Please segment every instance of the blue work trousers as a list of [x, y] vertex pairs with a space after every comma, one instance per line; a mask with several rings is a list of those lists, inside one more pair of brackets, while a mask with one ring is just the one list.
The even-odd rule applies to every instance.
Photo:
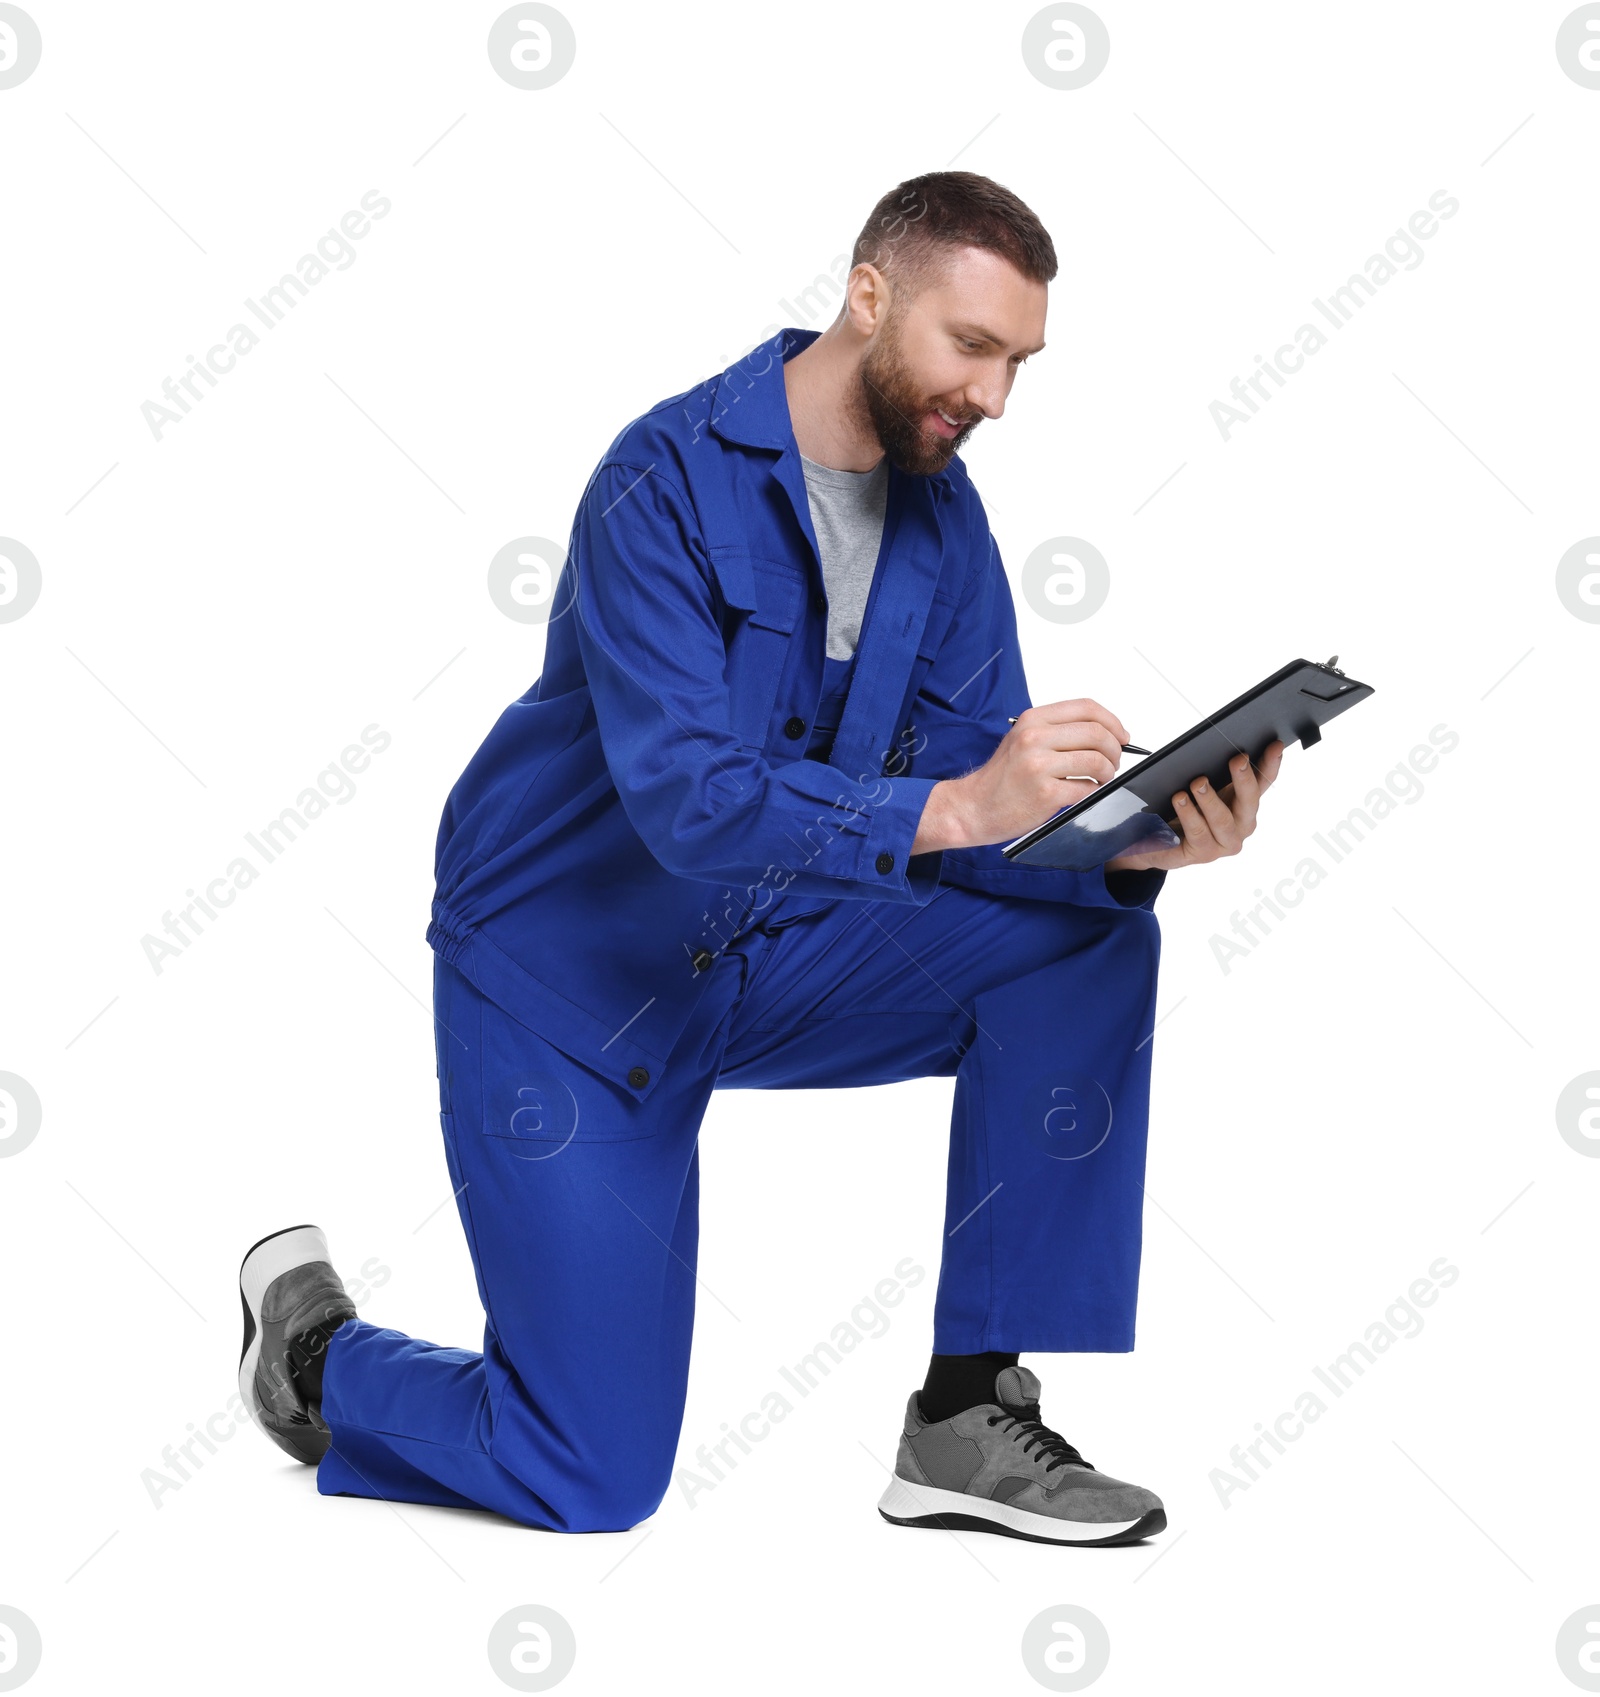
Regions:
[[484, 995], [456, 967], [436, 960], [435, 1013], [445, 1151], [486, 1314], [482, 1352], [430, 1344], [356, 1318], [328, 1346], [322, 1408], [333, 1438], [317, 1477], [321, 1492], [491, 1509], [529, 1525], [567, 1531], [626, 1529], [655, 1511], [670, 1482], [685, 1401], [696, 1291], [699, 1126], [713, 1088], [863, 1086], [933, 1075], [956, 1078], [933, 1347], [938, 1353], [1124, 1351], [1133, 1348], [1159, 931], [1149, 909], [1039, 902], [944, 886], [924, 905], [839, 900], [786, 923], [778, 911], [715, 958], [704, 995], [652, 1092], [641, 1102], [576, 1062]]

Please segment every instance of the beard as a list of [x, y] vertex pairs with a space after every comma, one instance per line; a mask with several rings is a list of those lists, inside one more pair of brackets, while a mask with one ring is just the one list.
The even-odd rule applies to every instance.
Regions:
[[961, 431], [954, 438], [946, 438], [923, 426], [922, 421], [938, 404], [926, 395], [906, 361], [893, 317], [862, 359], [856, 404], [859, 413], [865, 416], [891, 463], [903, 472], [920, 477], [944, 472], [955, 453], [965, 444], [979, 421], [951, 408], [942, 409], [964, 422]]

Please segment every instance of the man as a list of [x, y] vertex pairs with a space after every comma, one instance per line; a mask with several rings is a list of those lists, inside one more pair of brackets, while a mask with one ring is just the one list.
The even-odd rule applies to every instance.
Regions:
[[987, 178], [948, 171], [914, 179], [883, 197], [856, 244], [840, 316], [823, 334], [787, 329], [714, 378], [661, 404], [619, 434], [584, 490], [554, 602], [542, 677], [500, 719], [448, 798], [439, 836], [433, 923], [437, 1056], [446, 1154], [486, 1313], [483, 1353], [440, 1347], [356, 1319], [315, 1226], [291, 1227], [252, 1248], [240, 1273], [247, 1323], [240, 1384], [265, 1431], [318, 1471], [320, 1492], [491, 1508], [528, 1524], [568, 1531], [625, 1529], [655, 1511], [669, 1483], [684, 1405], [695, 1294], [699, 1123], [713, 1088], [842, 1086], [955, 1075], [944, 1246], [928, 1377], [910, 1399], [883, 1517], [901, 1525], [961, 1525], [1057, 1543], [1129, 1542], [1166, 1526], [1156, 1495], [1099, 1472], [1041, 1419], [1039, 1382], [1018, 1352], [1128, 1351], [1133, 1344], [1158, 933], [1151, 907], [1168, 870], [1238, 852], [1283, 751], [1236, 763], [1229, 789], [1178, 794], [1179, 846], [1076, 873], [1009, 864], [997, 848], [1113, 776], [1128, 732], [1112, 712], [1087, 699], [1030, 708], [1007, 579], [958, 449], [981, 419], [999, 417], [1020, 365], [1043, 348], [1052, 241], [1026, 205]]

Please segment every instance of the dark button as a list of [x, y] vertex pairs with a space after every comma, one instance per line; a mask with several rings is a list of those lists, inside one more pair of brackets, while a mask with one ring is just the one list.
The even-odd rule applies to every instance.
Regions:
[[784, 725], [784, 733], [790, 740], [799, 740], [806, 732], [806, 722], [798, 716], [791, 716]]
[[627, 1075], [627, 1081], [633, 1089], [642, 1089], [649, 1083], [650, 1075], [646, 1069], [637, 1066], [630, 1069]]
[[886, 875], [894, 870], [894, 858], [889, 852], [882, 852], [876, 857], [875, 866], [878, 873]]
[[813, 596], [813, 605], [816, 611], [820, 613], [827, 611], [828, 605], [826, 594], [818, 590]]
[[702, 948], [692, 956], [692, 964], [697, 974], [704, 971], [712, 965], [714, 958], [710, 951]]

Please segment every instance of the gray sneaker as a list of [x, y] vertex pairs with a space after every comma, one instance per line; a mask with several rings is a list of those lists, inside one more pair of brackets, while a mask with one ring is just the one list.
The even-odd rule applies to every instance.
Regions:
[[975, 1530], [1053, 1544], [1102, 1545], [1129, 1543], [1166, 1529], [1163, 1505], [1153, 1492], [1097, 1472], [1065, 1439], [1042, 1424], [1039, 1405], [1040, 1382], [1031, 1371], [1018, 1366], [1004, 1368], [996, 1377], [997, 1402], [972, 1408], [939, 1423], [924, 1420], [916, 1391], [909, 1400], [894, 1476], [878, 1505], [882, 1516], [894, 1525]]
[[308, 1403], [294, 1374], [289, 1345], [309, 1333], [317, 1347], [324, 1347], [331, 1330], [357, 1313], [331, 1264], [324, 1234], [315, 1226], [303, 1225], [281, 1231], [257, 1242], [245, 1256], [239, 1274], [245, 1336], [238, 1375], [241, 1395], [256, 1424], [281, 1448], [301, 1462], [316, 1464], [330, 1447], [331, 1435], [315, 1402]]

